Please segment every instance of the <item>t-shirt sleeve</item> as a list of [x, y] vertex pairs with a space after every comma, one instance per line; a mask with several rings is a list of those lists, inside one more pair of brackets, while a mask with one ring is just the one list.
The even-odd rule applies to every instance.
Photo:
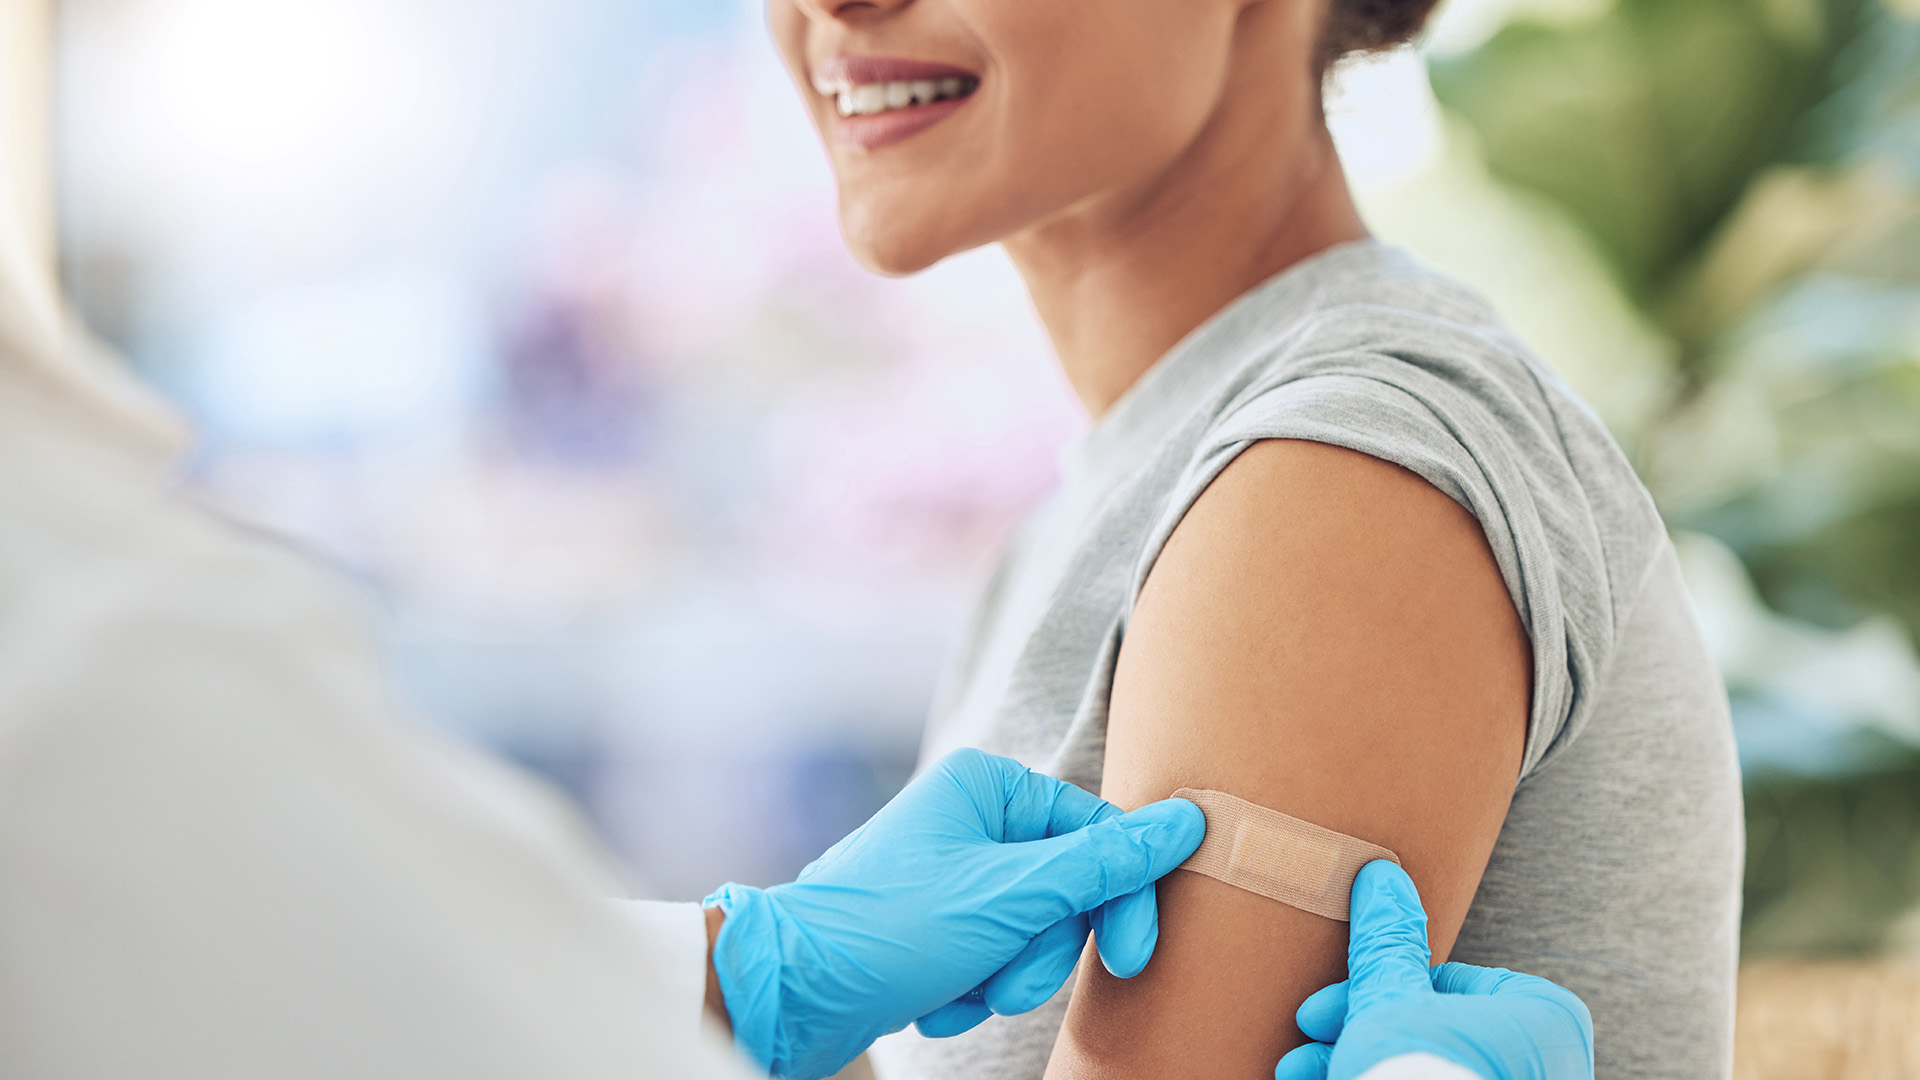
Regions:
[[1548, 401], [1530, 401], [1491, 380], [1474, 381], [1468, 364], [1415, 363], [1390, 355], [1352, 354], [1292, 368], [1295, 377], [1246, 387], [1213, 425], [1151, 539], [1136, 587], [1187, 509], [1238, 454], [1260, 439], [1302, 439], [1343, 447], [1407, 468], [1452, 498], [1478, 519], [1531, 645], [1534, 662], [1532, 705], [1520, 777], [1523, 781], [1571, 732], [1582, 705], [1582, 690], [1594, 685], [1612, 644], [1612, 611], [1605, 552]]

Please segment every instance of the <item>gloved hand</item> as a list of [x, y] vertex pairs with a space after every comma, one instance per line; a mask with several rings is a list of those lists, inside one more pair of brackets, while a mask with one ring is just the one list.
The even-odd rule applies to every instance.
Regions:
[[1296, 1013], [1301, 1031], [1317, 1041], [1294, 1049], [1276, 1067], [1275, 1080], [1352, 1080], [1380, 1062], [1402, 1054], [1427, 1053], [1458, 1064], [1488, 1080], [1592, 1080], [1593, 1036], [1589, 1011], [1575, 994], [1543, 978], [1454, 962], [1430, 968], [1425, 913], [1413, 882], [1398, 865], [1378, 860], [1361, 869], [1352, 889], [1349, 980], [1323, 989], [1307, 999]]
[[1165, 800], [1126, 814], [1091, 794], [1000, 757], [965, 749], [943, 758], [864, 825], [806, 868], [793, 883], [762, 890], [729, 883], [707, 899], [727, 912], [715, 944], [714, 964], [739, 1048], [773, 1075], [804, 1080], [832, 1075], [879, 1037], [915, 1021], [928, 1036], [958, 1035], [991, 1015], [1025, 1012], [1048, 1001], [1070, 975], [1093, 927], [1101, 959], [1114, 974], [1129, 978], [1145, 967], [1158, 936], [1153, 882], [1191, 856], [1205, 833], [1205, 816], [1186, 800]]

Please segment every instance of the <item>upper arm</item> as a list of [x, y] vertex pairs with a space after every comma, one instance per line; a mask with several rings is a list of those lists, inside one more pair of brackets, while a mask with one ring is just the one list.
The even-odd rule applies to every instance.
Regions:
[[[1139, 597], [1118, 660], [1112, 695], [1102, 794], [1126, 809], [1168, 795], [1181, 786], [1215, 788], [1397, 852], [1427, 903], [1435, 962], [1446, 957], [1465, 916], [1507, 811], [1521, 760], [1530, 701], [1531, 661], [1527, 640], [1477, 520], [1445, 495], [1407, 470], [1355, 452], [1306, 441], [1264, 441], [1243, 452], [1195, 503], [1165, 547]], [[1292, 1015], [1306, 995], [1345, 976], [1346, 926], [1194, 874], [1175, 873], [1159, 883], [1161, 937], [1146, 972], [1125, 982], [1086, 962], [1048, 1072], [1050, 1076], [1267, 1078], [1284, 1050], [1302, 1041]]]

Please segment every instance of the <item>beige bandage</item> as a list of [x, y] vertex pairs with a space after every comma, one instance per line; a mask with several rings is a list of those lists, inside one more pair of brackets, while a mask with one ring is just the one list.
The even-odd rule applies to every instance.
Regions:
[[1400, 861], [1387, 849], [1257, 805], [1223, 792], [1183, 788], [1173, 794], [1198, 804], [1207, 818], [1207, 831], [1199, 849], [1179, 867], [1330, 919], [1348, 922], [1352, 882], [1360, 869], [1372, 860]]

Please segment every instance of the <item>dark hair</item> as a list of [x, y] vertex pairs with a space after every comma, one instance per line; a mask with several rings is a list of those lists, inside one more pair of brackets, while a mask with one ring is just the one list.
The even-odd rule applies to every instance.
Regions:
[[1331, 0], [1320, 44], [1319, 64], [1323, 71], [1336, 60], [1349, 53], [1380, 51], [1410, 41], [1424, 26], [1438, 0]]

